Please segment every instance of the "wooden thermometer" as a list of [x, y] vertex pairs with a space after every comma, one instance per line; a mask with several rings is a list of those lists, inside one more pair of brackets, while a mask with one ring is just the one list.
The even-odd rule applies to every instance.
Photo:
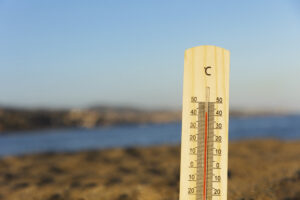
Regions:
[[229, 66], [230, 58], [229, 51], [219, 47], [213, 46], [199, 46], [194, 48], [186, 49], [184, 57], [184, 73], [183, 96], [182, 129], [181, 158], [180, 193], [180, 200], [227, 200], [227, 181], [228, 143], [229, 85]]

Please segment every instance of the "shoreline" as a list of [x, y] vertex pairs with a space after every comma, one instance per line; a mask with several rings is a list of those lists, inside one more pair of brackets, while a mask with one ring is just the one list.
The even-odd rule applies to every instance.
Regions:
[[[173, 123], [180, 122], [182, 114], [180, 110], [162, 110], [150, 111], [127, 108], [116, 108], [104, 107], [89, 109], [62, 109], [58, 110], [42, 109], [24, 109], [2, 108], [0, 106], [0, 134], [20, 133], [28, 131], [43, 130], [78, 128], [84, 128], [89, 129], [101, 127], [109, 127], [127, 125], [159, 124]], [[298, 114], [280, 111], [265, 111], [243, 110], [230, 110], [230, 118], [268, 117], [269, 116], [293, 116]]]

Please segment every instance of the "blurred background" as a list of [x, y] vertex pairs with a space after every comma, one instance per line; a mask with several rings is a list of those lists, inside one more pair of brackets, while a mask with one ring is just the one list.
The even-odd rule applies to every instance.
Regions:
[[[299, 127], [300, 119], [300, 80], [298, 76], [300, 72], [300, 2], [295, 0], [283, 1], [137, 1], [17, 1], [0, 0], [0, 195], [0, 199], [113, 199], [178, 199], [178, 192], [181, 127], [181, 115], [184, 49], [201, 45], [215, 45], [228, 49], [231, 53], [230, 92], [230, 107], [229, 198], [234, 199], [300, 199]], [[241, 187], [243, 179], [254, 167], [266, 172], [249, 178], [247, 188]], [[165, 167], [172, 164], [172, 171]]]

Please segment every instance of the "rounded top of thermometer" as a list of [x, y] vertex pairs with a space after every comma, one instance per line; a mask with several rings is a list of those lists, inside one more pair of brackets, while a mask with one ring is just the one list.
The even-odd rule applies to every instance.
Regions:
[[193, 50], [198, 49], [202, 49], [200, 48], [207, 49], [212, 49], [210, 48], [220, 49], [227, 52], [229, 54], [230, 53], [227, 49], [220, 47], [212, 45], [199, 45], [201, 46], [197, 46], [186, 49], [185, 52], [186, 53]]

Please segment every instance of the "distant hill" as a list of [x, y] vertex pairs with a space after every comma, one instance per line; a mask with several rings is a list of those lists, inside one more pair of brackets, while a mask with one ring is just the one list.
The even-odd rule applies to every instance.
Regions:
[[[77, 127], [93, 128], [94, 127], [109, 126], [127, 124], [165, 123], [178, 122], [181, 120], [181, 111], [161, 110], [150, 111], [127, 107], [99, 106], [95, 106], [85, 109], [35, 109], [13, 108], [0, 108], [0, 133], [14, 131], [19, 131], [41, 129], [66, 128]], [[285, 112], [263, 111], [231, 110], [230, 115], [234, 117], [265, 116], [266, 115], [279, 115], [288, 114]]]
[[112, 107], [98, 106], [85, 109], [58, 109], [54, 110], [50, 109], [28, 109], [0, 108], [0, 132], [15, 131], [58, 128], [81, 127], [90, 128], [102, 126], [107, 126], [127, 124], [163, 123], [166, 123], [180, 121], [181, 117], [180, 111], [145, 111], [137, 109], [121, 107]]

